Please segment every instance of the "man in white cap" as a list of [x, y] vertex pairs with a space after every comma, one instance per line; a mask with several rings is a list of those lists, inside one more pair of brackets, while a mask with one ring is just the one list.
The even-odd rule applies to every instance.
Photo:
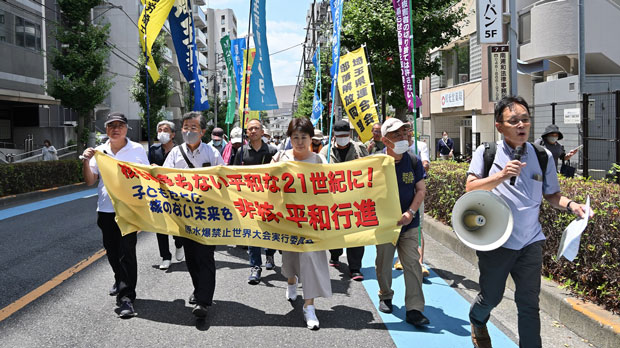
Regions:
[[425, 302], [422, 290], [422, 270], [419, 262], [418, 239], [418, 225], [420, 220], [418, 210], [424, 199], [426, 189], [424, 179], [424, 170], [418, 157], [411, 156], [407, 153], [409, 148], [409, 135], [406, 125], [397, 118], [390, 118], [381, 126], [382, 141], [386, 146], [387, 154], [394, 158], [400, 205], [402, 214], [396, 225], [402, 226], [398, 240], [395, 246], [390, 243], [377, 245], [376, 270], [377, 280], [379, 284], [379, 297], [380, 301], [379, 310], [385, 313], [391, 313], [393, 309], [392, 302], [394, 292], [391, 288], [392, 278], [392, 262], [396, 248], [404, 268], [405, 291], [406, 321], [417, 327], [429, 325], [429, 320], [422, 314]]
[[242, 144], [242, 130], [240, 127], [236, 127], [231, 130], [230, 136], [231, 138], [230, 145], [223, 155], [225, 163], [230, 165], [234, 164], [236, 154], [238, 150]]
[[320, 153], [320, 152], [323, 147], [323, 141], [324, 137], [322, 131], [319, 129], [314, 129], [314, 136], [312, 137], [312, 141], [311, 145], [313, 153]]

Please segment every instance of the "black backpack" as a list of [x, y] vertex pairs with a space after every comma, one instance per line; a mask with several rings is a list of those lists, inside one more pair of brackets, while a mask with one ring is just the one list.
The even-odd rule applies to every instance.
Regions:
[[[491, 168], [493, 164], [496, 152], [496, 142], [484, 142], [484, 151], [483, 155], [484, 167], [483, 177], [487, 177]], [[541, 146], [536, 144], [529, 143], [534, 147], [539, 164], [541, 168], [543, 181], [544, 182], [545, 178], [545, 174], [548, 162], [548, 156], [545, 149]]]

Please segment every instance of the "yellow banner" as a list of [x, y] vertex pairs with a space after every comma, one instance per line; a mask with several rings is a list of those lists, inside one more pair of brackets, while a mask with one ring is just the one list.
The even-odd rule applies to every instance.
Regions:
[[188, 238], [203, 244], [216, 245], [245, 245], [300, 252], [396, 242], [401, 228], [396, 225], [401, 216], [393, 157], [378, 155], [338, 164], [313, 164], [301, 162], [288, 162], [255, 166], [224, 166], [190, 169], [177, 169], [143, 165], [119, 161], [98, 151], [96, 157], [100, 173], [114, 206], [117, 221], [123, 235], [139, 230], [155, 232]]
[[[147, 59], [147, 68], [150, 75], [154, 82], [157, 82], [160, 76], [158, 69], [154, 62], [151, 51], [152, 46], [168, 16], [171, 9], [175, 2], [175, 0], [141, 0], [144, 8], [139, 18], [139, 38], [143, 55], [146, 50]], [[146, 49], [145, 48], [145, 37], [146, 39]]]
[[366, 142], [372, 138], [372, 125], [379, 122], [373, 95], [373, 91], [368, 66], [363, 46], [358, 49], [340, 57], [340, 67], [338, 77], [338, 87], [343, 106], [347, 113], [350, 121], [354, 126], [362, 142]]
[[[244, 98], [245, 98], [245, 109], [249, 110], [249, 97], [244, 96], [249, 95], [250, 82], [252, 66], [253, 64], [256, 52], [255, 48], [251, 48], [248, 55], [244, 50], [243, 58], [244, 64], [246, 68], [243, 72], [241, 93], [239, 107], [239, 115], [243, 115], [243, 106], [242, 106]], [[244, 129], [247, 128], [247, 124], [251, 119], [260, 119], [260, 112], [258, 111], [245, 111], [245, 123], [243, 127]], [[241, 122], [243, 116], [240, 116], [240, 124]]]

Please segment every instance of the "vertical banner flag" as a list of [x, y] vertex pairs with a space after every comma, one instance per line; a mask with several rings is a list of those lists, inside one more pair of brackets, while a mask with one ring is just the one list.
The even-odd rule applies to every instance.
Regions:
[[235, 78], [238, 94], [238, 102], [241, 103], [242, 101], [240, 100], [242, 87], [243, 66], [244, 52], [246, 48], [246, 38], [239, 38], [237, 39], [231, 40], [231, 51], [233, 64], [234, 68]]
[[408, 108], [412, 112], [416, 107], [414, 94], [415, 96], [413, 69], [411, 46], [411, 40], [413, 39], [411, 35], [411, 20], [410, 15], [409, 0], [392, 0], [396, 14], [396, 18], [401, 67], [401, 71], [404, 93]]
[[[249, 98], [244, 96], [247, 94], [249, 97], [251, 79], [251, 72], [255, 58], [256, 52], [254, 48], [251, 48], [247, 56], [249, 56], [246, 62], [246, 53], [243, 54], [244, 69], [243, 74], [242, 88], [240, 91], [240, 99], [239, 108], [240, 122], [243, 118], [244, 108], [242, 104], [245, 98], [245, 123], [242, 128], [245, 128], [250, 119], [259, 119], [260, 115], [259, 111], [249, 111]], [[247, 82], [245, 81], [247, 78]]]
[[321, 79], [320, 56], [320, 45], [318, 45], [315, 53], [312, 59], [315, 70], [316, 71], [315, 84], [313, 103], [313, 109], [311, 119], [313, 126], [316, 126], [322, 114], [324, 108], [319, 92], [321, 89]]
[[160, 76], [158, 69], [154, 62], [151, 51], [154, 42], [158, 36], [164, 23], [176, 0], [142, 0], [144, 8], [139, 18], [139, 38], [143, 55], [146, 53], [147, 59], [147, 68], [150, 75], [154, 82], [157, 82]]
[[207, 79], [203, 76], [198, 64], [198, 53], [195, 40], [196, 40], [195, 30], [190, 0], [176, 0], [168, 18], [171, 34], [178, 60], [179, 68], [194, 91], [194, 102], [193, 111], [198, 111], [207, 110], [209, 106], [207, 92]]
[[372, 125], [379, 122], [374, 100], [372, 89], [372, 83], [370, 76], [364, 48], [362, 47], [341, 57], [338, 78], [338, 86], [343, 106], [347, 113], [350, 121], [354, 126], [362, 142], [366, 142], [372, 138]]
[[231, 41], [229, 35], [225, 35], [220, 41], [225, 62], [227, 67], [228, 77], [227, 86], [228, 84], [228, 101], [226, 119], [226, 124], [232, 124], [234, 120], [236, 104], [236, 91], [234, 79], [233, 62], [231, 54]]
[[256, 62], [252, 68], [252, 74], [253, 78], [250, 81], [250, 96], [249, 106], [251, 110], [269, 110], [278, 109], [278, 105], [272, 79], [268, 46], [266, 32], [265, 0], [252, 0], [251, 6], [252, 18], [251, 16], [252, 29], [256, 54], [255, 58]]
[[331, 40], [332, 44], [332, 64], [330, 70], [332, 79], [331, 90], [331, 98], [332, 100], [331, 105], [329, 130], [329, 142], [327, 159], [329, 164], [331, 156], [331, 144], [332, 132], [334, 109], [334, 105], [333, 101], [335, 97], [337, 77], [338, 77], [338, 72], [340, 56], [340, 33], [342, 18], [342, 12], [343, 0], [331, 0], [330, 5], [333, 21], [333, 31]]

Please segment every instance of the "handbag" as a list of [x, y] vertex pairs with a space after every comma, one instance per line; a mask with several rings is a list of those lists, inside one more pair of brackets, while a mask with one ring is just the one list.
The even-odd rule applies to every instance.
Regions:
[[569, 161], [562, 161], [561, 169], [560, 170], [560, 174], [561, 174], [566, 177], [570, 178], [574, 177], [576, 170], [576, 168], [571, 166]]

